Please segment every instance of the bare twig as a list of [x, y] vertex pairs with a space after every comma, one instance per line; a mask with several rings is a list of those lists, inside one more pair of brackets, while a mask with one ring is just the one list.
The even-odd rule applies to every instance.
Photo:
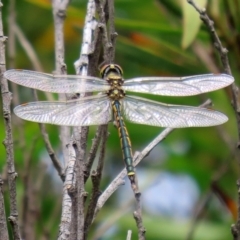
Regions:
[[[103, 206], [108, 199], [118, 188], [119, 187], [125, 183], [124, 178], [126, 177], [127, 173], [126, 169], [123, 169], [118, 175], [111, 183], [99, 198], [95, 214], [99, 213], [98, 212]], [[167, 128], [161, 132], [148, 146], [146, 146], [144, 150], [140, 153], [136, 154], [133, 161], [135, 167], [136, 166], [141, 162], [152, 150], [155, 146], [167, 136], [173, 129], [169, 128]]]
[[138, 239], [141, 240], [145, 240], [145, 236], [146, 230], [143, 225], [142, 214], [140, 202], [140, 195], [136, 198], [138, 199], [137, 202], [137, 209], [138, 210], [134, 211], [133, 215], [137, 225], [138, 231]]
[[62, 181], [64, 182], [65, 178], [65, 174], [64, 169], [62, 165], [56, 155], [55, 151], [53, 149], [51, 144], [44, 124], [39, 124], [41, 132], [42, 135], [44, 140], [45, 146], [50, 157], [54, 166], [58, 173]]
[[[75, 224], [77, 235], [77, 239], [84, 239], [85, 233], [86, 235], [85, 228], [84, 208], [84, 204], [86, 197], [86, 193], [84, 189], [84, 183], [85, 185], [84, 176], [85, 164], [84, 160], [86, 155], [86, 151], [88, 131], [88, 127], [82, 127], [78, 128], [74, 128], [74, 138], [76, 142], [77, 163], [76, 174], [76, 181], [77, 179], [76, 186], [76, 194], [77, 194], [75, 203], [74, 201], [72, 207], [73, 215], [75, 210], [77, 213], [76, 219], [77, 221], [76, 226]], [[83, 34], [83, 40], [79, 59], [75, 63], [76, 73], [83, 76], [88, 75], [92, 75], [97, 69], [92, 68], [90, 72], [89, 55], [91, 52], [92, 36], [96, 26], [95, 13], [95, 4], [93, 0], [89, 0], [87, 7], [87, 14], [85, 20], [85, 24]]]
[[[69, 0], [54, 0], [52, 1], [53, 11], [54, 27], [55, 33], [54, 31], [55, 41], [55, 73], [60, 74], [66, 74], [66, 66], [64, 62], [64, 41], [63, 30], [64, 22], [66, 14], [66, 9], [69, 3]], [[64, 158], [65, 163], [67, 162], [68, 158], [66, 146], [68, 144], [70, 137], [70, 128], [65, 126], [61, 126], [60, 129], [60, 137], [62, 146], [62, 150]], [[63, 101], [69, 98], [70, 97], [63, 95], [65, 94], [59, 94], [59, 100]]]
[[[34, 225], [36, 221], [36, 209], [37, 207], [35, 197], [36, 199], [36, 194], [33, 193], [33, 189], [30, 183], [30, 176], [29, 172], [31, 164], [31, 153], [34, 148], [35, 144], [32, 144], [32, 148], [30, 151], [26, 151], [26, 144], [24, 136], [24, 130], [23, 123], [21, 119], [17, 119], [17, 128], [19, 139], [19, 146], [22, 150], [24, 162], [23, 175], [24, 192], [23, 195], [22, 207], [23, 209], [20, 222], [23, 223], [22, 228], [22, 234], [24, 239], [35, 239]], [[9, 16], [8, 20], [9, 28], [9, 48], [10, 68], [14, 68], [15, 48], [15, 38], [19, 40], [20, 43], [36, 69], [41, 71], [41, 65], [31, 45], [24, 35], [20, 28], [16, 25], [15, 18], [15, 0], [11, 0], [9, 7]], [[19, 103], [18, 86], [12, 83], [13, 95], [14, 96], [13, 101], [14, 105], [18, 105]], [[32, 141], [36, 143], [36, 139]]]
[[240, 204], [240, 181], [238, 178], [237, 182], [238, 202], [238, 216], [237, 223], [232, 225], [231, 228], [232, 234], [234, 238], [234, 240], [239, 240], [240, 232], [240, 215], [239, 217], [240, 211], [240, 206], [239, 208]]
[[129, 230], [128, 229], [127, 236], [126, 240], [131, 240], [132, 232], [133, 231]]
[[[187, 0], [188, 3], [192, 5], [199, 14], [201, 19], [209, 30], [213, 39], [214, 45], [218, 52], [220, 56], [221, 60], [224, 70], [227, 74], [232, 74], [227, 54], [228, 53], [227, 49], [223, 47], [221, 42], [216, 32], [214, 27], [214, 23], [209, 17], [207, 14], [205, 9], [200, 9], [197, 5], [194, 0]], [[238, 87], [233, 83], [231, 87], [233, 101], [233, 106], [235, 113], [237, 121], [238, 131], [238, 140], [237, 147], [240, 148], [240, 107], [238, 99], [239, 95]], [[240, 194], [238, 197], [238, 217], [237, 222], [236, 224], [232, 226], [232, 234], [234, 238], [235, 239], [239, 239], [240, 233]], [[238, 179], [237, 183], [238, 191], [239, 192], [240, 181]]]
[[107, 1], [108, 5], [109, 21], [109, 38], [111, 45], [111, 50], [109, 55], [110, 61], [110, 62], [114, 62], [115, 52], [115, 48], [117, 33], [115, 32], [114, 15], [114, 1]]
[[136, 201], [136, 205], [137, 203], [136, 209], [133, 214], [134, 218], [135, 219], [138, 230], [138, 238], [139, 240], [143, 240], [145, 239], [145, 235], [146, 231], [143, 225], [142, 213], [141, 200], [141, 193], [139, 192], [138, 185], [137, 176], [135, 173], [134, 178], [134, 186], [137, 186], [132, 190], [134, 190], [134, 194]]
[[[96, 70], [95, 68], [95, 71], [89, 71], [90, 66], [91, 68], [91, 64], [89, 64], [89, 54], [93, 53], [95, 50], [94, 46], [92, 46], [93, 40], [92, 36], [97, 24], [97, 22], [95, 18], [95, 5], [94, 0], [90, 0], [88, 1], [87, 10], [83, 32], [83, 36], [81, 48], [79, 59], [74, 63], [77, 74], [86, 75], [92, 75]], [[97, 58], [97, 62], [98, 64], [98, 60]]]
[[[72, 211], [76, 210], [77, 214], [77, 239], [84, 239], [84, 234], [85, 236], [84, 229], [84, 225], [85, 221], [84, 214], [84, 207], [86, 192], [85, 194], [84, 177], [84, 164], [86, 149], [86, 141], [88, 133], [88, 128], [86, 127], [80, 127], [79, 129], [75, 128], [73, 129], [75, 130], [74, 137], [75, 139], [79, 139], [79, 141], [76, 141], [75, 149], [76, 153], [77, 160], [76, 163], [76, 184], [77, 202], [76, 209], [74, 209], [74, 204], [73, 207]], [[76, 135], [79, 134], [79, 136]]]
[[[39, 70], [37, 71], [42, 71], [42, 67], [40, 61], [39, 61], [35, 52], [28, 40], [27, 40], [18, 26], [14, 25], [15, 26], [11, 26], [15, 29], [15, 33], [22, 46], [25, 50], [25, 51], [31, 60], [32, 64], [33, 62], [34, 69]], [[62, 180], [64, 180], [64, 175], [63, 169], [53, 149], [49, 140], [48, 135], [46, 132], [45, 127], [43, 124], [39, 124], [42, 136], [45, 143], [46, 148], [51, 159]], [[34, 97], [36, 101], [38, 100], [36, 90], [34, 90]], [[48, 99], [53, 100], [52, 96], [51, 94], [47, 94]]]
[[[32, 64], [34, 69], [38, 71], [43, 71], [43, 68], [39, 59], [34, 49], [31, 44], [26, 37], [20, 28], [15, 22], [14, 24], [11, 20], [11, 25], [9, 25], [11, 30], [10, 32], [14, 31], [13, 32], [15, 35], [17, 39], [25, 51], [25, 52], [29, 58]], [[49, 101], [53, 101], [54, 99], [51, 93], [46, 92], [44, 93]], [[11, 49], [11, 52], [10, 59], [13, 58], [13, 54]], [[18, 91], [15, 90], [14, 92], [14, 96], [16, 94], [17, 96], [18, 92]], [[15, 102], [17, 101], [13, 102], [17, 105], [20, 102]], [[18, 96], [14, 98], [19, 100]], [[12, 85], [15, 86], [15, 84]]]
[[3, 31], [2, 18], [2, 4], [0, 0], [0, 51], [1, 49], [0, 56], [0, 65], [1, 83], [0, 81], [3, 110], [3, 114], [5, 129], [5, 138], [3, 142], [6, 150], [7, 159], [8, 173], [8, 181], [10, 196], [10, 214], [9, 219], [12, 226], [14, 239], [21, 239], [19, 227], [18, 218], [16, 190], [16, 180], [17, 174], [15, 170], [14, 160], [13, 141], [11, 123], [11, 114], [10, 107], [12, 96], [8, 88], [7, 82], [5, 78], [3, 78], [3, 74], [6, 70], [5, 55], [5, 44], [7, 39], [4, 35]]
[[[63, 169], [63, 167], [60, 162], [55, 153], [51, 144], [44, 124], [39, 123], [39, 125], [41, 133], [42, 134], [46, 149], [51, 159], [53, 164], [57, 171], [62, 181], [64, 181], [65, 177], [65, 173]], [[36, 91], [34, 91], [34, 97], [35, 101], [38, 101], [38, 99]]]
[[9, 8], [8, 21], [8, 25], [12, 27], [9, 27], [8, 30], [8, 36], [9, 38], [7, 47], [8, 47], [9, 64], [10, 68], [13, 68], [14, 66], [14, 61], [16, 49], [15, 42], [14, 26], [16, 22], [15, 4], [15, 0], [10, 0], [9, 3]]
[[[88, 127], [73, 128], [74, 133], [75, 149], [77, 158], [75, 172], [71, 172], [74, 173], [76, 181], [76, 185], [74, 185], [67, 191], [71, 197], [72, 202], [68, 202], [71, 206], [71, 226], [69, 239], [84, 239], [84, 203], [87, 195], [84, 189], [84, 177], [85, 163], [84, 161], [86, 153], [86, 146], [88, 131]], [[88, 75], [94, 75], [98, 61], [99, 60], [95, 57], [92, 58], [93, 61], [89, 61], [89, 55], [95, 51], [95, 49], [92, 49], [92, 38], [93, 32], [96, 26], [95, 13], [95, 4], [93, 0], [89, 0], [87, 7], [87, 14], [85, 20], [85, 24], [83, 34], [83, 38], [80, 55], [79, 59], [75, 63], [76, 73], [83, 76]], [[68, 197], [65, 195], [64, 199], [68, 201]], [[89, 164], [89, 172], [91, 167], [91, 164]], [[64, 221], [60, 224], [64, 226]], [[63, 202], [63, 206], [67, 203]], [[68, 205], [68, 207], [68, 213], [70, 210]], [[68, 193], [65, 191], [64, 195]], [[99, 56], [100, 50], [98, 54]]]
[[74, 149], [72, 145], [72, 143], [71, 143], [67, 146], [68, 148], [68, 152], [69, 158], [66, 169], [66, 176], [63, 189], [63, 196], [62, 205], [63, 203], [62, 209], [61, 222], [59, 230], [58, 240], [62, 240], [67, 239], [70, 235], [70, 228], [72, 216], [72, 211], [71, 213], [72, 205], [70, 196], [71, 194], [71, 190], [75, 188], [76, 184], [76, 179], [74, 179], [74, 169], [76, 162], [76, 154]]
[[[24, 154], [24, 164], [22, 176], [24, 187], [22, 206], [21, 223], [23, 223], [22, 230], [22, 235], [24, 239], [28, 240], [35, 239], [35, 233], [34, 228], [37, 218], [37, 213], [36, 215], [37, 209], [36, 198], [37, 198], [36, 194], [33, 191], [33, 183], [32, 185], [30, 170], [31, 172], [31, 166], [33, 153], [35, 149], [37, 140], [39, 136], [36, 136], [33, 140], [30, 149], [25, 153]], [[26, 149], [26, 147], [23, 148]]]
[[9, 240], [7, 225], [6, 218], [5, 210], [4, 199], [2, 189], [3, 181], [0, 175], [0, 235], [2, 239]]
[[[219, 54], [224, 70], [224, 72], [230, 75], [232, 74], [231, 69], [229, 64], [228, 55], [227, 57], [228, 49], [224, 48], [220, 40], [214, 27], [214, 23], [209, 17], [207, 14], [205, 9], [202, 9], [198, 7], [194, 0], [187, 0], [188, 3], [191, 4], [200, 15], [200, 18], [204, 23], [209, 30], [213, 39], [213, 43]], [[231, 87], [232, 94], [233, 100], [233, 106], [237, 120], [238, 126], [238, 139], [240, 139], [240, 106], [238, 100], [238, 90], [237, 86], [233, 83]], [[238, 140], [238, 142], [237, 147], [240, 148], [240, 140]]]
[[[26, 53], [30, 59], [33, 65], [34, 69], [39, 71], [43, 71], [43, 69], [39, 60], [32, 46], [25, 36], [24, 35], [20, 28], [15, 24], [14, 24], [10, 27], [13, 29], [16, 36]], [[59, 160], [58, 160], [56, 155], [49, 140], [48, 135], [46, 132], [45, 127], [43, 124], [39, 124], [40, 126], [41, 133], [43, 137], [44, 142], [49, 155], [59, 175], [64, 182], [65, 174], [63, 171], [63, 169]], [[29, 190], [32, 190], [29, 188], [30, 189], [27, 188], [31, 186], [28, 184], [29, 180], [29, 174], [28, 174], [24, 177], [26, 185], [25, 186], [25, 192], [26, 192], [24, 201], [22, 202], [25, 203], [26, 201], [26, 197], [30, 195], [28, 194], [33, 192]], [[29, 229], [32, 231], [33, 227], [29, 227], [25, 219], [23, 222], [26, 223], [23, 230], [24, 234], [28, 239], [32, 239]], [[32, 210], [28, 209], [31, 206], [30, 204], [26, 204], [23, 206], [27, 208], [24, 210], [23, 218], [28, 215], [34, 212]], [[48, 93], [46, 93], [46, 95], [49, 100], [53, 100], [52, 94]], [[36, 90], [34, 90], [34, 96], [36, 101], [38, 100]], [[32, 225], [35, 222], [32, 219], [28, 222]], [[27, 157], [24, 159], [28, 159]], [[30, 210], [28, 212], [27, 209]], [[34, 193], [33, 196], [35, 196]]]
[[96, 207], [97, 201], [101, 193], [100, 189], [100, 185], [102, 174], [103, 167], [104, 163], [105, 151], [107, 136], [107, 125], [104, 125], [102, 131], [102, 142], [100, 148], [100, 154], [96, 171], [93, 171], [91, 175], [93, 186], [92, 193], [86, 216], [85, 227], [85, 231], [84, 229], [85, 235], [85, 239], [87, 239], [87, 235], [90, 227], [91, 226], [94, 215], [94, 212]]
[[90, 171], [94, 160], [96, 156], [97, 151], [102, 135], [102, 127], [100, 127], [102, 126], [98, 127], [97, 131], [93, 140], [91, 148], [89, 152], [89, 155], [85, 165], [85, 169], [84, 173], [85, 177], [85, 182], [86, 182], [90, 174]]
[[15, 34], [28, 56], [31, 61], [31, 62], [33, 66], [36, 71], [43, 71], [43, 68], [33, 48], [30, 43], [26, 38], [21, 30], [18, 25], [17, 26], [15, 22], [15, 24], [11, 25], [11, 28], [13, 28]]
[[[106, 22], [107, 22], [105, 11], [104, 13], [105, 5], [103, 4], [101, 4], [100, 0], [95, 0], [96, 6], [97, 11], [99, 16], [99, 22], [98, 27], [100, 31], [102, 36], [103, 47], [104, 57], [103, 55], [104, 61], [104, 62], [109, 63], [111, 63], [114, 59], [114, 57], [112, 53], [113, 52], [112, 45], [109, 41], [108, 36], [107, 30], [107, 26]], [[114, 19], [111, 19], [111, 21], [114, 21]], [[106, 3], [107, 5], [107, 2]]]

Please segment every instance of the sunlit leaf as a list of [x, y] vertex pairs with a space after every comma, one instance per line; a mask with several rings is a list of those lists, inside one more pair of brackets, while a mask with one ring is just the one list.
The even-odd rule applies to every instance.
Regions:
[[[186, 48], [192, 43], [196, 36], [200, 28], [201, 22], [198, 12], [185, 0], [182, 0], [183, 21], [183, 33], [182, 40], [181, 44], [184, 49]], [[197, 5], [203, 8], [206, 6], [207, 0], [196, 0]]]

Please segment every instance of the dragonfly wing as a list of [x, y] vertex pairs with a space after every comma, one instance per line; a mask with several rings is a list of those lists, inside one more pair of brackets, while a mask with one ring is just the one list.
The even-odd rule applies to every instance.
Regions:
[[19, 70], [13, 69], [5, 72], [4, 75], [7, 79], [15, 83], [23, 86], [48, 92], [61, 93], [81, 93], [86, 92], [105, 91], [109, 89], [109, 86], [105, 80], [95, 77], [88, 76], [70, 75], [52, 75], [39, 72], [32, 71], [26, 70]]
[[60, 102], [40, 102], [42, 101], [29, 103], [17, 106], [14, 110], [15, 114], [19, 117], [23, 119], [35, 122], [52, 124], [70, 126], [80, 126], [99, 125], [106, 124], [112, 120], [112, 112], [111, 103], [108, 98], [109, 97], [103, 96], [105, 97], [94, 97], [84, 98], [72, 101]]
[[123, 110], [125, 118], [128, 120], [135, 123], [163, 127], [179, 128], [190, 127], [200, 127], [213, 126], [222, 124], [229, 119], [223, 114], [219, 112], [210, 109], [204, 108], [187, 106], [175, 105], [170, 105], [148, 100], [143, 98], [136, 97], [130, 96], [126, 96], [123, 101]]
[[198, 75], [186, 77], [177, 77], [173, 78], [169, 77], [142, 77], [130, 79], [125, 81], [124, 86], [124, 90], [134, 92], [139, 92], [153, 94], [157, 95], [176, 96], [188, 96], [201, 94], [207, 92], [209, 92], [223, 88], [229, 85], [234, 82], [234, 78], [232, 76], [225, 74], [207, 74], [203, 75]]

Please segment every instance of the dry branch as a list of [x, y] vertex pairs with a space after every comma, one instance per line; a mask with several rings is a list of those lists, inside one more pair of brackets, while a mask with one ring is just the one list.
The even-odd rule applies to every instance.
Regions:
[[1, 83], [0, 81], [3, 110], [3, 114], [5, 130], [5, 138], [3, 142], [4, 146], [6, 150], [7, 159], [8, 177], [8, 181], [10, 196], [10, 213], [9, 220], [11, 224], [13, 232], [14, 239], [21, 239], [18, 218], [17, 201], [16, 182], [17, 174], [15, 170], [14, 160], [13, 139], [12, 135], [11, 118], [11, 113], [10, 106], [12, 98], [12, 94], [9, 91], [7, 82], [3, 75], [6, 69], [5, 56], [5, 44], [7, 39], [4, 35], [3, 31], [2, 18], [2, 4], [0, 0], [0, 63]]
[[3, 193], [2, 189], [3, 181], [1, 175], [0, 178], [0, 238], [2, 239], [9, 240], [7, 225], [6, 218], [5, 209]]
[[[201, 9], [195, 2], [194, 0], [187, 0], [188, 3], [193, 6], [195, 10], [199, 13], [201, 19], [208, 29], [209, 30], [213, 40], [213, 44], [217, 51], [220, 57], [223, 66], [224, 72], [230, 75], [232, 74], [232, 72], [229, 64], [228, 55], [228, 50], [224, 47], [223, 46], [219, 37], [214, 27], [214, 23], [209, 17], [205, 9]], [[232, 96], [233, 100], [232, 101], [237, 121], [238, 131], [238, 140], [237, 147], [240, 148], [240, 106], [238, 100], [238, 93], [239, 95], [238, 87], [237, 87], [234, 82], [231, 87]], [[234, 238], [235, 239], [239, 239], [240, 235], [240, 194], [238, 194], [238, 215], [238, 219], [236, 224], [232, 226], [232, 234]], [[239, 193], [240, 180], [238, 180], [237, 183], [238, 193]]]

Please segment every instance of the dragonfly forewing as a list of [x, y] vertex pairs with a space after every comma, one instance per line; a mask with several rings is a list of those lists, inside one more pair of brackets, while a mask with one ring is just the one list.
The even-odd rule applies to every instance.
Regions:
[[46, 123], [59, 125], [72, 126], [80, 126], [99, 125], [106, 124], [112, 120], [112, 114], [111, 103], [107, 96], [95, 97], [82, 98], [81, 99], [63, 102], [58, 101], [56, 102], [34, 102], [20, 105], [15, 108], [14, 111], [17, 116], [25, 120], [42, 123]]
[[181, 128], [190, 127], [202, 127], [219, 125], [224, 123], [229, 119], [225, 115], [220, 112], [205, 108], [187, 106], [177, 105], [170, 105], [148, 100], [146, 99], [133, 96], [126, 96], [123, 101], [123, 113], [126, 119], [130, 121], [135, 123], [155, 126], [162, 127]]
[[106, 81], [102, 79], [95, 77], [88, 76], [68, 75], [54, 75], [38, 72], [26, 70], [19, 70], [13, 69], [5, 72], [4, 75], [7, 79], [13, 82], [23, 86], [48, 92], [59, 93], [82, 93], [86, 92], [105, 91], [110, 88]]
[[127, 91], [135, 92], [139, 92], [153, 94], [157, 95], [174, 96], [189, 96], [201, 94], [207, 92], [209, 92], [223, 88], [233, 83], [234, 79], [232, 76], [225, 74], [207, 74], [203, 75], [199, 75], [186, 77], [142, 77], [130, 79], [125, 81], [123, 89]]
[[85, 126], [106, 124], [113, 119], [113, 112], [119, 134], [123, 153], [123, 157], [127, 168], [128, 175], [134, 175], [134, 170], [132, 156], [131, 144], [129, 136], [121, 114], [121, 110], [128, 121], [136, 123], [161, 127], [181, 128], [188, 127], [202, 127], [219, 125], [229, 120], [224, 114], [210, 109], [196, 107], [164, 104], [146, 99], [132, 96], [125, 95], [124, 91], [128, 91], [171, 96], [190, 96], [212, 91], [223, 88], [229, 85], [234, 81], [233, 77], [225, 74], [216, 74], [199, 75], [179, 78], [165, 77], [143, 77], [135, 78], [124, 81], [121, 67], [115, 64], [107, 64], [101, 70], [101, 75], [103, 79], [89, 76], [67, 75], [53, 75], [25, 70], [10, 70], [5, 72], [4, 76], [12, 82], [28, 87], [48, 92], [63, 93], [79, 93], [100, 91], [102, 95], [97, 95], [64, 102], [34, 102], [25, 104], [18, 106], [14, 109], [15, 114], [23, 119], [35, 122], [69, 126]]

